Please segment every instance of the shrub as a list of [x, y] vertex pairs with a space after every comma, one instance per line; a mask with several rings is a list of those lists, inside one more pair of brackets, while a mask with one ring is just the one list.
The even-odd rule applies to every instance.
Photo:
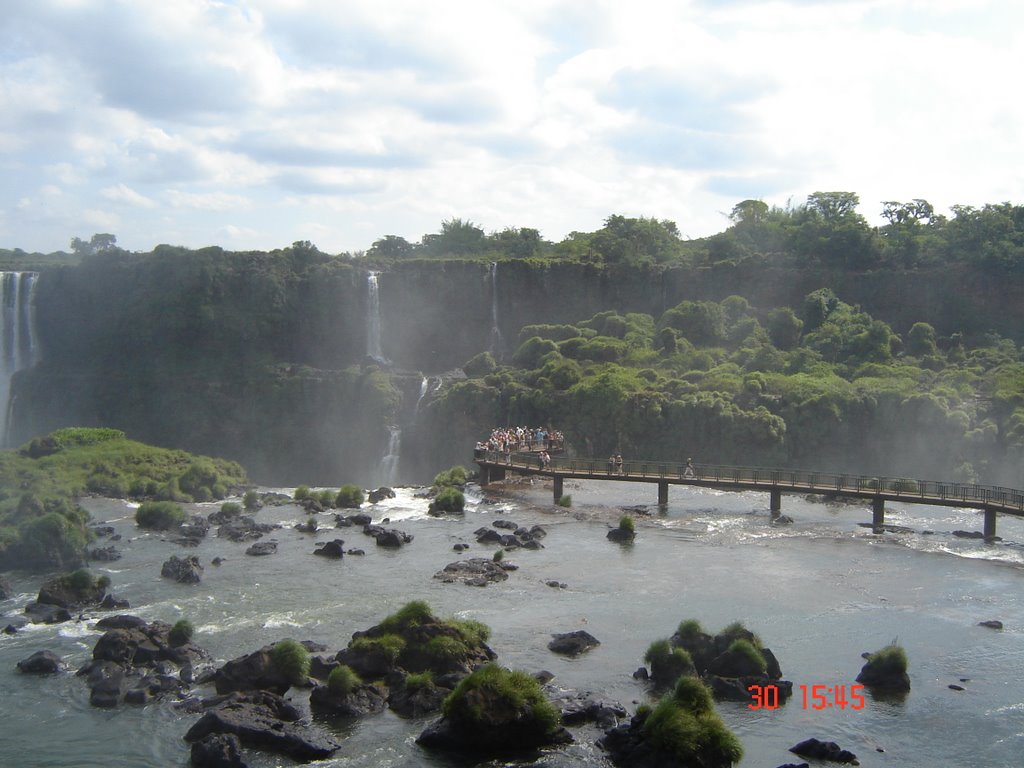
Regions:
[[340, 508], [359, 508], [366, 498], [363, 489], [353, 484], [342, 485], [336, 496], [335, 505]]
[[894, 642], [867, 657], [867, 667], [873, 672], [888, 675], [899, 675], [907, 673], [908, 660], [905, 650]]
[[310, 655], [308, 650], [301, 644], [295, 640], [285, 639], [274, 645], [271, 651], [271, 659], [276, 669], [293, 685], [302, 685], [307, 681], [310, 665]]
[[494, 562], [501, 562], [504, 557], [504, 549], [498, 549], [493, 554], [492, 558]]
[[765, 658], [758, 648], [750, 640], [739, 638], [732, 641], [728, 648], [729, 653], [746, 657], [762, 671], [767, 670], [767, 663]]
[[105, 574], [98, 577], [95, 583], [97, 588], [105, 590], [109, 587], [111, 583], [111, 578]]
[[49, 436], [61, 447], [93, 445], [98, 443], [121, 439], [125, 438], [125, 433], [120, 430], [109, 428], [92, 428], [70, 427], [53, 431]]
[[699, 620], [693, 619], [682, 620], [677, 629], [677, 635], [682, 639], [693, 639], [705, 633]]
[[228, 515], [237, 516], [241, 514], [243, 509], [239, 503], [235, 502], [224, 502], [220, 508], [221, 513], [226, 516]]
[[475, 647], [479, 647], [485, 644], [489, 639], [491, 635], [491, 631], [490, 627], [479, 621], [472, 619], [450, 619], [447, 623], [455, 628], [468, 646]]
[[245, 491], [242, 502], [245, 509], [250, 511], [258, 509], [260, 503], [259, 500], [259, 496], [256, 491], [250, 489], [250, 490]]
[[173, 626], [168, 634], [168, 640], [172, 646], [180, 646], [188, 643], [192, 639], [194, 632], [194, 626], [188, 619], [179, 619]]
[[96, 584], [95, 578], [88, 570], [83, 568], [74, 571], [63, 576], [62, 581], [67, 588], [78, 593], [85, 593], [90, 591], [95, 588]]
[[563, 507], [568, 508], [572, 506], [572, 496], [567, 494], [563, 494], [557, 501], [557, 505]]
[[757, 648], [761, 648], [762, 644], [761, 639], [755, 634], [746, 628], [742, 622], [736, 621], [726, 626], [719, 634], [731, 643], [735, 639], [744, 639], [749, 641]]
[[50, 512], [40, 517], [36, 517], [20, 524], [17, 529], [17, 559], [23, 565], [34, 568], [45, 567], [62, 566], [81, 562], [86, 543], [86, 531], [83, 525], [57, 512]]
[[628, 515], [623, 515], [619, 521], [619, 528], [631, 533], [635, 533], [635, 522], [632, 516]]
[[136, 512], [136, 522], [140, 528], [156, 530], [166, 530], [181, 525], [186, 519], [185, 511], [177, 504], [171, 501], [146, 501], [141, 504]]
[[644, 657], [644, 661], [651, 666], [651, 677], [660, 685], [668, 685], [673, 683], [683, 675], [692, 674], [695, 670], [692, 658], [686, 650], [681, 648], [673, 648], [668, 640], [663, 639], [651, 643]]
[[213, 486], [220, 484], [220, 475], [212, 461], [204, 459], [193, 461], [178, 479], [180, 489], [185, 493], [191, 495], [196, 501], [209, 501], [214, 497]]
[[454, 466], [446, 470], [441, 472], [436, 475], [433, 481], [433, 488], [443, 488], [453, 486], [464, 487], [468, 480], [468, 475], [466, 469], [461, 466]]
[[495, 664], [487, 664], [461, 680], [454, 690], [443, 702], [442, 710], [445, 717], [470, 725], [485, 725], [484, 719], [486, 715], [477, 704], [478, 698], [469, 694], [476, 690], [487, 691], [504, 704], [502, 711], [527, 713], [544, 733], [551, 733], [559, 723], [559, 711], [545, 698], [540, 683], [534, 678], [524, 672], [506, 670]]
[[465, 498], [463, 492], [454, 487], [443, 487], [437, 494], [431, 505], [432, 510], [456, 513], [463, 512], [465, 504]]
[[395, 663], [405, 646], [405, 640], [397, 634], [388, 633], [377, 637], [360, 637], [353, 640], [348, 647], [352, 650], [361, 653], [378, 653], [382, 656], [391, 664]]
[[331, 670], [327, 682], [328, 687], [331, 693], [341, 697], [348, 696], [362, 681], [358, 674], [347, 665], [341, 665]]
[[379, 626], [385, 632], [401, 632], [410, 627], [432, 622], [436, 620], [428, 604], [421, 600], [415, 600], [407, 603], [397, 611], [384, 619]]
[[462, 640], [446, 635], [435, 635], [424, 644], [422, 649], [424, 654], [432, 660], [432, 664], [444, 664], [464, 658], [469, 652], [467, 645]]
[[293, 496], [294, 500], [301, 501], [309, 498], [310, 490], [308, 486], [304, 485], [299, 485], [295, 490]]
[[672, 694], [662, 699], [654, 708], [643, 723], [642, 730], [644, 737], [657, 751], [668, 754], [680, 765], [729, 766], [742, 759], [742, 748], [738, 740], [726, 727], [711, 705], [711, 696], [702, 682], [693, 678], [682, 677], [678, 682]]
[[433, 683], [433, 673], [429, 670], [419, 673], [412, 673], [407, 675], [405, 679], [405, 687], [408, 692], [413, 693], [419, 690], [430, 687]]

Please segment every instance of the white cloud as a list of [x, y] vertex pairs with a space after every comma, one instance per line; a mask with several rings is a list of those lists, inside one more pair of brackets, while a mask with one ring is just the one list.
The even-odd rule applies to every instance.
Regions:
[[1018, 138], [1024, 130], [1024, 104], [1008, 87], [1024, 62], [1024, 5], [1004, 0], [679, 0], [597, 0], [522, 0], [514, 4], [448, 0], [428, 8], [412, 0], [166, 0], [161, 4], [39, 0], [11, 5], [0, 28], [0, 162], [5, 174], [0, 211], [20, 211], [3, 217], [5, 246], [52, 251], [93, 227], [116, 232], [124, 247], [146, 249], [161, 241], [208, 246], [217, 236], [258, 249], [308, 238], [330, 251], [362, 249], [386, 233], [417, 239], [453, 215], [472, 219], [488, 230], [531, 225], [552, 239], [596, 227], [612, 212], [672, 218], [691, 237], [722, 231], [725, 212], [746, 196], [781, 205], [819, 190], [856, 191], [870, 219], [883, 199], [925, 197], [938, 207], [1021, 199]]

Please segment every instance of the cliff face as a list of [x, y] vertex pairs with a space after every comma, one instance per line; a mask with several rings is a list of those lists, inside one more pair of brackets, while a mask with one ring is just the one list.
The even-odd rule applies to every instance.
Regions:
[[[609, 309], [658, 315], [684, 299], [717, 300], [740, 294], [763, 313], [780, 305], [799, 311], [804, 295], [824, 286], [903, 333], [916, 321], [930, 322], [942, 336], [959, 331], [971, 335], [993, 330], [1021, 341], [1024, 334], [1024, 286], [972, 271], [856, 274], [757, 266], [667, 270], [534, 262], [407, 261], [392, 265], [379, 274], [379, 323], [373, 323], [367, 269], [349, 262], [300, 263], [292, 254], [226, 254], [217, 250], [158, 249], [152, 255], [110, 254], [40, 274], [34, 310], [42, 362], [13, 376], [9, 446], [61, 426], [116, 426], [138, 440], [236, 459], [260, 482], [285, 483], [374, 483], [396, 429], [404, 435], [402, 467], [394, 481], [424, 481], [458, 457], [468, 463], [472, 444], [437, 447], [444, 436], [416, 434], [416, 425], [440, 379], [428, 378], [456, 368], [483, 350], [507, 360], [517, 347], [519, 329], [526, 324], [575, 322]], [[375, 342], [386, 361], [367, 360]], [[492, 425], [478, 424], [481, 436]]]

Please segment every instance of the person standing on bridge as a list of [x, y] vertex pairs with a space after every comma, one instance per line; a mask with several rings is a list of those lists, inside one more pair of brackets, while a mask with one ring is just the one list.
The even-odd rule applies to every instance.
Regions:
[[621, 475], [623, 474], [623, 468], [624, 464], [623, 459], [621, 454], [616, 454], [615, 458], [615, 462], [616, 474]]
[[691, 478], [695, 477], [695, 472], [694, 467], [692, 462], [692, 458], [688, 458], [686, 464], [684, 471], [683, 476], [687, 478]]
[[608, 460], [608, 471], [609, 475], [613, 474], [615, 470], [616, 463], [616, 459], [615, 454], [611, 454]]

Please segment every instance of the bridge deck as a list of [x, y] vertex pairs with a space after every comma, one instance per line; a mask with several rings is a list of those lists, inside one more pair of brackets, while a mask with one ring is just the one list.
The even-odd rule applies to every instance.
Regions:
[[620, 470], [610, 466], [607, 460], [554, 456], [547, 468], [541, 468], [536, 455], [513, 453], [510, 460], [503, 454], [478, 450], [475, 460], [481, 469], [542, 475], [563, 479], [568, 478], [701, 486], [732, 490], [756, 490], [772, 492], [815, 493], [837, 494], [874, 500], [898, 500], [910, 503], [975, 508], [1024, 517], [1024, 491], [1009, 488], [939, 481], [862, 476], [800, 470], [710, 465], [693, 465], [690, 475], [685, 464], [661, 462], [625, 461]]

